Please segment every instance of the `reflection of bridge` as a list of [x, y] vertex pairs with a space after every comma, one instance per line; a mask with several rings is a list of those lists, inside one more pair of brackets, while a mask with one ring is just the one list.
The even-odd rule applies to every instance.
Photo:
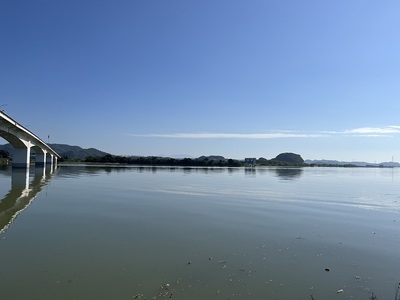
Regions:
[[13, 160], [13, 167], [21, 168], [25, 168], [29, 167], [30, 161], [30, 156], [31, 148], [35, 151], [35, 159], [36, 165], [41, 166], [48, 164], [56, 164], [57, 160], [60, 156], [43, 141], [33, 133], [18, 123], [2, 111], [0, 111], [0, 136], [6, 140], [14, 147]]
[[5, 195], [3, 199], [0, 199], [0, 234], [6, 230], [20, 213], [30, 205], [37, 195], [48, 182], [54, 170], [53, 168], [41, 168], [35, 168], [34, 179], [30, 183], [29, 176], [29, 168], [21, 169], [16, 169], [12, 170], [11, 186], [11, 190]]

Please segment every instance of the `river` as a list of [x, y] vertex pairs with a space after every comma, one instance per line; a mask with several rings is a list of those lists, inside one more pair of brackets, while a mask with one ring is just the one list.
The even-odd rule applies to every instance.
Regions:
[[394, 299], [400, 276], [400, 169], [382, 168], [224, 168], [132, 167], [61, 165], [54, 169], [30, 169], [28, 173], [4, 167], [0, 170], [0, 299], [219, 299], [308, 299], [320, 300], [339, 299]]

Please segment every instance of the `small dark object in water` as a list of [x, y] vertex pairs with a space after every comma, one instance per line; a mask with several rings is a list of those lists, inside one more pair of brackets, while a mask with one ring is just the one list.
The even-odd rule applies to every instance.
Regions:
[[188, 264], [189, 266], [191, 263], [191, 261], [189, 261]]
[[330, 271], [330, 268], [325, 268], [325, 271], [328, 272]]
[[400, 292], [399, 294], [400, 288], [400, 282], [397, 287], [395, 296], [395, 300], [399, 300], [400, 298]]

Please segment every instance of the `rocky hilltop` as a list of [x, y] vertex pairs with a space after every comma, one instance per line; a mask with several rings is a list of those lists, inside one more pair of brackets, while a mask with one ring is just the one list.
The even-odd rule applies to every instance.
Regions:
[[299, 154], [291, 153], [281, 153], [273, 159], [271, 160], [283, 162], [291, 164], [296, 164], [300, 165], [304, 164], [304, 160]]

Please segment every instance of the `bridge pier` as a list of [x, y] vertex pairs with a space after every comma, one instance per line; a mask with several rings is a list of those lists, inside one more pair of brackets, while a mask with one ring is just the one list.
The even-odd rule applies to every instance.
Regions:
[[50, 153], [47, 157], [46, 163], [48, 164], [46, 165], [53, 165], [53, 160], [54, 156], [51, 154]]
[[30, 155], [31, 149], [30, 147], [20, 148], [15, 147], [14, 150], [12, 162], [14, 162], [12, 164], [13, 168], [29, 168], [30, 160]]
[[13, 168], [30, 168], [31, 149], [32, 147], [36, 155], [36, 166], [44, 166], [48, 164], [52, 166], [56, 165], [59, 155], [37, 136], [26, 128], [21, 125], [2, 111], [0, 111], [0, 136], [9, 142], [14, 148], [12, 159], [12, 164]]
[[45, 151], [39, 152], [39, 151], [35, 149], [35, 154], [36, 152], [35, 159], [35, 166], [40, 167], [46, 166], [45, 165], [47, 161], [47, 152]]

